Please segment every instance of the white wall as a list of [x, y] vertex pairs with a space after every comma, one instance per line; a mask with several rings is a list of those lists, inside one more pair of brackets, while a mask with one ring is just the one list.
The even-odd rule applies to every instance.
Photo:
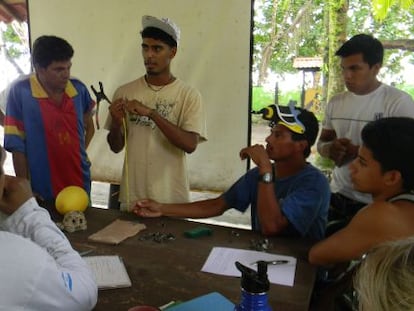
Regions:
[[[98, 88], [98, 81], [102, 81], [109, 99], [118, 86], [145, 73], [141, 55], [140, 45], [141, 15], [153, 15], [159, 17], [169, 17], [181, 27], [181, 40], [177, 55], [172, 66], [172, 73], [200, 90], [204, 100], [207, 118], [208, 142], [202, 143], [194, 154], [189, 156], [189, 166], [191, 185], [193, 189], [224, 190], [246, 170], [246, 163], [239, 160], [238, 151], [248, 143], [248, 110], [251, 15], [251, 0], [116, 0], [28, 0], [31, 38], [32, 42], [41, 35], [52, 34], [65, 38], [76, 49], [73, 60], [72, 75], [78, 77], [88, 86], [93, 85]], [[123, 160], [123, 154], [114, 155], [106, 144], [106, 130], [100, 129], [95, 135], [88, 152], [92, 162], [93, 179], [98, 181], [119, 182]], [[100, 118], [101, 128], [104, 123], [108, 109], [105, 102], [100, 108]]]

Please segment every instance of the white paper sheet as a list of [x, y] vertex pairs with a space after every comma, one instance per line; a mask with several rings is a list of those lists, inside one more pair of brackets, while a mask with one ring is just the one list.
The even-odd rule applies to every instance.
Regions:
[[289, 286], [293, 286], [294, 282], [297, 259], [293, 257], [255, 251], [220, 247], [214, 247], [210, 253], [201, 271], [217, 274], [231, 276], [241, 276], [241, 272], [236, 268], [235, 263], [237, 261], [254, 270], [257, 270], [257, 265], [253, 263], [259, 260], [263, 260], [267, 261], [272, 260], [288, 260], [289, 262], [285, 264], [275, 265], [268, 265], [268, 276], [270, 283]]

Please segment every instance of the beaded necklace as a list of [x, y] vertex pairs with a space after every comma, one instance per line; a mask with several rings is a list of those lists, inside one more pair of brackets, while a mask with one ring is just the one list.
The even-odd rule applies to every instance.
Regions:
[[160, 86], [154, 85], [153, 85], [148, 82], [147, 75], [145, 75], [145, 81], [147, 85], [152, 91], [157, 92], [161, 91], [165, 86], [169, 84], [175, 80], [175, 77], [172, 75], [170, 75], [170, 77], [166, 84]]

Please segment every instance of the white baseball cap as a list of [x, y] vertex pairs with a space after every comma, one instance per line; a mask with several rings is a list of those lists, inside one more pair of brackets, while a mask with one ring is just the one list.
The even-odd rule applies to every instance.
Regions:
[[178, 46], [180, 38], [180, 30], [176, 24], [171, 20], [168, 18], [161, 18], [159, 19], [155, 17], [147, 15], [146, 15], [142, 17], [142, 25], [143, 29], [150, 27], [158, 28], [159, 29], [163, 31], [169, 35], [176, 41], [177, 45]]

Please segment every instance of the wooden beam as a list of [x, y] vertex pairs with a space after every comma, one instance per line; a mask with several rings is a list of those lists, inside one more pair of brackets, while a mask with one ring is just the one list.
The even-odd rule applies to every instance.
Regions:
[[[14, 5], [4, 0], [0, 0], [0, 20], [5, 22], [8, 23], [12, 21], [12, 20], [16, 20], [20, 22], [24, 22], [25, 21], [23, 17], [19, 14], [18, 10], [15, 9]], [[25, 1], [21, 1], [17, 2], [16, 0], [15, 4], [24, 3], [25, 3]]]

